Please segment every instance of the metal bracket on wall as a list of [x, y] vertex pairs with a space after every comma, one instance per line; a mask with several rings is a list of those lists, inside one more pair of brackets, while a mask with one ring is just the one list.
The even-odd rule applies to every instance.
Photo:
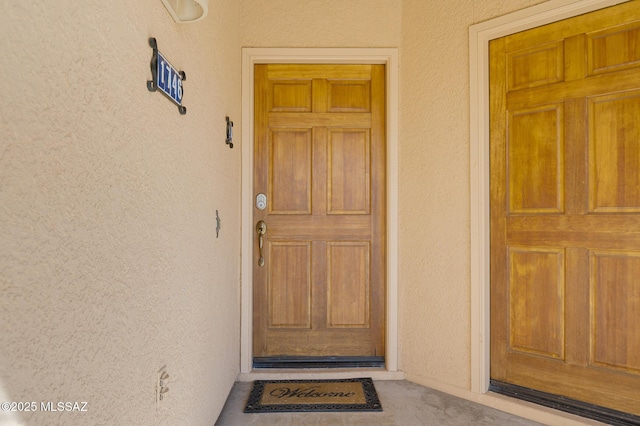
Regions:
[[227, 143], [232, 150], [233, 147], [233, 142], [232, 144], [233, 134], [233, 123], [234, 122], [230, 121], [229, 116], [225, 117], [226, 121], [226, 145]]

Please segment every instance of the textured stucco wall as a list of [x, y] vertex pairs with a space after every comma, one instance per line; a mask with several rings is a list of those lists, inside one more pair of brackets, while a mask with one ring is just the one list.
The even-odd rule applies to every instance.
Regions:
[[[88, 401], [88, 413], [0, 413], [0, 424], [58, 425], [213, 425], [239, 369], [239, 251], [240, 125], [236, 125], [236, 147], [231, 151], [224, 143], [225, 114], [240, 123], [240, 7], [236, 0], [211, 0], [209, 17], [197, 24], [181, 26], [174, 23], [160, 1], [38, 0], [0, 2], [0, 103], [0, 399], [19, 401]], [[184, 117], [163, 95], [146, 90], [151, 52], [147, 39], [156, 36], [160, 49], [177, 68], [186, 71], [184, 104], [188, 111]], [[155, 401], [156, 371], [165, 364], [170, 375], [169, 396], [158, 412]], [[222, 230], [216, 239], [216, 209], [222, 218]]]
[[242, 47], [398, 47], [401, 35], [401, 20], [402, 0], [242, 0]]
[[468, 30], [470, 25], [539, 3], [544, 0], [463, 0], [441, 1], [404, 0], [402, 20], [403, 33], [401, 50], [400, 159], [400, 269], [399, 274], [400, 334], [400, 351], [401, 367], [410, 379], [422, 379], [468, 389], [470, 385], [470, 234], [469, 171], [469, 61]]

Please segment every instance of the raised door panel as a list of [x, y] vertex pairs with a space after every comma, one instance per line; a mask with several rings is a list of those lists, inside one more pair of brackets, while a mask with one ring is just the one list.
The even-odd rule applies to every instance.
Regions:
[[327, 323], [328, 328], [339, 328], [343, 327], [356, 328], [369, 327], [370, 307], [369, 299], [370, 295], [370, 244], [366, 242], [331, 242], [326, 245], [328, 250], [327, 261], [328, 280], [327, 287], [328, 294]]
[[268, 247], [268, 255], [266, 260], [270, 263], [268, 282], [269, 318], [269, 328], [311, 328], [311, 242], [269, 242]]
[[507, 148], [508, 162], [508, 200], [510, 213], [558, 213], [564, 211], [564, 155], [563, 104], [554, 104], [526, 110], [509, 111]]
[[587, 67], [590, 75], [602, 74], [640, 66], [640, 28], [640, 21], [627, 24], [608, 28], [598, 31], [588, 33], [587, 62]]
[[270, 214], [310, 214], [312, 201], [312, 129], [272, 129], [269, 162], [269, 186]]
[[592, 325], [591, 348], [591, 364], [597, 366], [603, 366], [622, 370], [640, 377], [640, 252], [591, 251], [590, 255], [591, 271]]
[[328, 147], [329, 152], [328, 159], [328, 214], [370, 214], [370, 166], [371, 162], [369, 129], [330, 129]]
[[271, 105], [269, 109], [272, 112], [310, 112], [312, 105], [312, 80], [274, 80], [270, 82], [270, 93]]
[[564, 359], [565, 335], [564, 311], [565, 301], [565, 258], [564, 249], [554, 249], [530, 247], [510, 247], [508, 251], [509, 263], [510, 350], [531, 353], [552, 358]]
[[557, 82], [562, 81], [564, 77], [564, 51], [562, 42], [553, 42], [518, 51], [510, 52], [507, 55], [507, 82], [509, 90], [514, 90], [545, 85]]
[[640, 116], [640, 91], [633, 91], [589, 98], [589, 182], [590, 190], [589, 207], [592, 212], [640, 212], [640, 128], [637, 124]]
[[371, 112], [371, 87], [370, 80], [327, 80], [328, 92], [328, 99], [327, 112]]

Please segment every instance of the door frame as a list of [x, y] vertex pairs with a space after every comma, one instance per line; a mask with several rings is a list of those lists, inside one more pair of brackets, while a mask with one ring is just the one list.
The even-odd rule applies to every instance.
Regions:
[[489, 209], [490, 205], [489, 130], [489, 42], [494, 39], [629, 1], [630, 0], [552, 0], [541, 4], [471, 26], [469, 33], [470, 59], [470, 147], [471, 265], [471, 392], [481, 394], [488, 392], [490, 377], [490, 221]]
[[397, 48], [242, 48], [242, 139], [241, 226], [241, 311], [240, 374], [246, 375], [251, 373], [253, 357], [252, 339], [253, 333], [253, 303], [252, 270], [254, 226], [253, 221], [253, 165], [254, 65], [267, 63], [348, 64], [384, 64], [386, 71], [386, 136], [387, 158], [387, 252], [385, 354], [385, 368], [387, 372], [398, 372], [398, 264], [397, 260], [398, 246], [398, 97], [399, 90], [398, 65], [399, 56]]

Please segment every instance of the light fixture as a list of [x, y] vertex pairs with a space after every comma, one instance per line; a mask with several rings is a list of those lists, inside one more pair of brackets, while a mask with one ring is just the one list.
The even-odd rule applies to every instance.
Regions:
[[208, 6], [209, 0], [161, 0], [173, 18], [178, 23], [189, 23], [198, 21], [205, 18], [208, 12]]

